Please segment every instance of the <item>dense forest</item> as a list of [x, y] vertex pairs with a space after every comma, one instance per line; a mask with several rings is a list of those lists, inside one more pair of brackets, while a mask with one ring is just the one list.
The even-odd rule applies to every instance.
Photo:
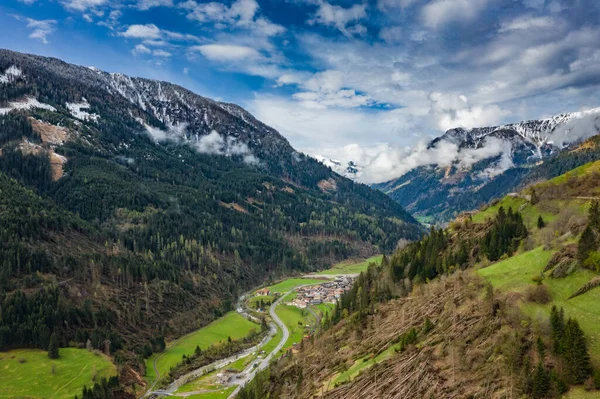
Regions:
[[[93, 347], [113, 356], [118, 365], [143, 371], [143, 358], [163, 349], [165, 337], [171, 338], [200, 327], [231, 309], [239, 294], [269, 279], [319, 269], [350, 256], [365, 256], [394, 249], [400, 240], [416, 240], [424, 233], [420, 225], [396, 203], [383, 194], [341, 177], [306, 155], [296, 152], [282, 136], [235, 105], [215, 102], [168, 83], [132, 78], [124, 79], [132, 86], [122, 87], [123, 75], [107, 74], [49, 59], [0, 50], [0, 72], [14, 65], [23, 73], [0, 85], [0, 107], [35, 99], [46, 106], [1, 113], [0, 121], [0, 351], [22, 347], [48, 349], [52, 336], [59, 346]], [[237, 144], [236, 151], [212, 154], [199, 151], [197, 141], [216, 130], [230, 134], [228, 142]], [[66, 103], [85, 103], [88, 118], [72, 114]], [[142, 91], [154, 89], [174, 95], [167, 101]], [[130, 100], [129, 89], [148, 98], [144, 104]], [[100, 397], [95, 388], [84, 393], [83, 397]], [[160, 130], [165, 137], [159, 139], [149, 134]], [[181, 127], [179, 136], [172, 132], [173, 125]], [[247, 163], [248, 151], [257, 159]]]

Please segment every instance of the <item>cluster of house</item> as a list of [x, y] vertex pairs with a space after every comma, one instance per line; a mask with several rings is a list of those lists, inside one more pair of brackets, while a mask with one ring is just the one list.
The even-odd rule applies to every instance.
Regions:
[[319, 285], [298, 288], [296, 298], [286, 304], [300, 308], [305, 308], [309, 305], [317, 305], [323, 303], [328, 303], [335, 304], [337, 300], [339, 300], [342, 294], [350, 289], [354, 281], [354, 277], [345, 276], [341, 276], [332, 281], [323, 283]]

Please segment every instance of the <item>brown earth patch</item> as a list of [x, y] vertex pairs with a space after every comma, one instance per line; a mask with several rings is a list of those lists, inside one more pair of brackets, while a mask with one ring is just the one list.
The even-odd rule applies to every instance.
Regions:
[[43, 143], [54, 145], [63, 145], [69, 138], [69, 131], [65, 128], [57, 126], [44, 122], [38, 120], [30, 117], [29, 119], [32, 126], [33, 130], [39, 134], [41, 138]]

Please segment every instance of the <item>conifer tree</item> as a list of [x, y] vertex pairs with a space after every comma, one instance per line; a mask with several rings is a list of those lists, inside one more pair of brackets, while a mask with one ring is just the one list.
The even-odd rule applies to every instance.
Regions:
[[541, 215], [540, 214], [537, 221], [537, 225], [538, 229], [541, 229], [545, 227], [545, 223]]
[[55, 332], [51, 334], [49, 346], [48, 349], [48, 357], [51, 359], [57, 359], [59, 356], [58, 338]]
[[541, 361], [536, 368], [533, 375], [532, 382], [532, 397], [538, 399], [546, 398], [547, 397], [551, 387], [551, 383], [550, 376], [547, 371], [544, 367]]
[[572, 384], [581, 384], [593, 373], [593, 369], [591, 363], [586, 340], [577, 320], [570, 318], [565, 325], [565, 329], [562, 340], [562, 356], [565, 362], [565, 374], [567, 381]]

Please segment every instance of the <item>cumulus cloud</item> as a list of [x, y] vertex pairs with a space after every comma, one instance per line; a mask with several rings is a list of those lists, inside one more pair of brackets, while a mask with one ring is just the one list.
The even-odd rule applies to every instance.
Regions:
[[161, 31], [156, 25], [152, 24], [148, 24], [144, 25], [135, 24], [129, 26], [126, 31], [120, 33], [119, 35], [127, 38], [144, 39], [157, 39], [161, 37]]
[[382, 29], [379, 34], [379, 37], [387, 43], [390, 44], [396, 44], [400, 43], [404, 39], [403, 35], [402, 28], [398, 26], [394, 27], [386, 27]]
[[445, 94], [437, 92], [432, 92], [429, 96], [431, 103], [431, 114], [435, 117], [438, 128], [443, 131], [458, 127], [469, 128], [487, 126], [491, 126], [499, 124], [511, 112], [501, 109], [498, 105], [476, 106], [470, 106], [467, 97], [463, 95], [459, 95]]
[[237, 61], [246, 59], [259, 58], [261, 53], [250, 47], [231, 44], [209, 44], [205, 45], [194, 46], [192, 49], [200, 52], [205, 57], [214, 61]]
[[151, 50], [145, 46], [141, 44], [139, 44], [135, 46], [136, 47], [132, 50], [132, 54], [134, 55], [149, 54], [151, 53]]
[[283, 26], [275, 24], [263, 17], [257, 15], [260, 7], [255, 0], [236, 0], [229, 6], [219, 2], [199, 3], [193, 0], [189, 0], [179, 4], [179, 7], [188, 11], [187, 18], [203, 24], [213, 24], [216, 28], [221, 29], [229, 27], [233, 27], [252, 30], [254, 33], [269, 36], [274, 36], [284, 32], [285, 28]]
[[68, 9], [74, 11], [86, 12], [88, 9], [92, 9], [96, 7], [101, 6], [106, 4], [108, 0], [66, 0], [62, 2], [63, 6]]
[[171, 7], [175, 4], [173, 4], [173, 0], [139, 0], [137, 4], [137, 8], [140, 10], [148, 10], [155, 7]]
[[154, 56], [166, 58], [171, 57], [171, 53], [167, 52], [168, 51], [160, 50], [161, 49], [152, 51], [152, 53]]
[[321, 24], [321, 25], [334, 27], [344, 34], [346, 36], [350, 37], [354, 35], [364, 35], [366, 32], [366, 28], [357, 22], [367, 17], [366, 9], [366, 5], [362, 4], [355, 4], [351, 7], [345, 8], [336, 5], [332, 5], [322, 0], [318, 2], [318, 8], [313, 17], [306, 22], [309, 24]]
[[422, 17], [424, 24], [431, 28], [438, 28], [452, 22], [463, 21], [469, 21], [474, 19], [484, 10], [489, 0], [435, 0], [422, 8]]
[[47, 44], [49, 43], [47, 37], [55, 31], [57, 22], [56, 20], [35, 20], [35, 19], [18, 16], [12, 16], [16, 19], [20, 21], [26, 22], [26, 26], [33, 31], [29, 34], [29, 38], [42, 41], [42, 43]]
[[548, 29], [556, 27], [557, 22], [554, 18], [547, 16], [539, 17], [523, 16], [509, 21], [502, 24], [501, 28], [499, 30], [500, 33], [517, 30], [522, 31], [528, 31], [534, 29]]

